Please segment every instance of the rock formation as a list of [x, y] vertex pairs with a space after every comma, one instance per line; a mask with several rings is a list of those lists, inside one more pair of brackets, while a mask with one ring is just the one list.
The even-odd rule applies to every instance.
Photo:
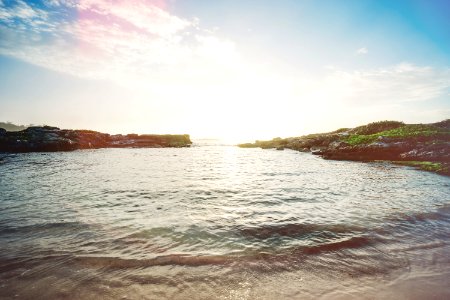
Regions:
[[320, 156], [326, 159], [361, 161], [374, 161], [383, 160], [405, 165], [410, 165], [422, 169], [450, 176], [450, 119], [441, 122], [430, 124], [406, 124], [394, 121], [385, 121], [372, 123], [354, 128], [344, 128], [328, 133], [323, 133], [283, 139], [278, 138], [268, 141], [259, 141], [238, 145], [243, 148], [258, 147], [265, 149], [275, 148], [284, 148], [307, 152]]
[[62, 130], [56, 127], [45, 126], [41, 127], [30, 127], [24, 130], [15, 132], [9, 132], [0, 127], [0, 152], [10, 152], [14, 153], [23, 152], [39, 152], [70, 151], [80, 149], [115, 148], [123, 148], [162, 147], [188, 147], [192, 144], [189, 135], [139, 135], [135, 134], [121, 135], [112, 135], [89, 130]]

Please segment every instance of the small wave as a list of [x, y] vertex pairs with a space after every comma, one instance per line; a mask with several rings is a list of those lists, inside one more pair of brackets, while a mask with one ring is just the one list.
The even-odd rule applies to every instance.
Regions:
[[390, 221], [401, 222], [413, 223], [414, 224], [419, 222], [436, 221], [434, 220], [443, 221], [448, 221], [450, 213], [450, 206], [443, 206], [434, 211], [425, 212], [405, 213], [399, 213], [386, 218]]
[[353, 237], [349, 239], [315, 246], [306, 248], [301, 251], [306, 254], [318, 254], [322, 252], [333, 252], [345, 249], [352, 249], [365, 247], [371, 245], [375, 242], [374, 240], [364, 236], [358, 237]]
[[406, 247], [405, 247], [398, 249], [394, 249], [391, 251], [400, 252], [413, 251], [420, 250], [424, 250], [440, 248], [444, 247], [448, 245], [448, 243], [441, 241], [437, 241], [433, 242], [425, 243], [413, 245]]
[[295, 237], [316, 232], [344, 233], [350, 233], [359, 232], [363, 231], [363, 228], [355, 226], [344, 225], [340, 224], [331, 224], [327, 225], [317, 224], [282, 224], [284, 225], [265, 226], [253, 227], [241, 228], [239, 231], [240, 234], [244, 236], [257, 238], [264, 239], [272, 237], [278, 235], [278, 236]]
[[173, 265], [198, 267], [196, 266], [215, 265], [230, 265], [237, 262], [242, 263], [254, 263], [259, 261], [270, 262], [287, 262], [298, 259], [301, 256], [315, 255], [325, 252], [335, 252], [346, 249], [352, 249], [365, 247], [374, 243], [374, 241], [367, 237], [361, 236], [313, 246], [303, 246], [284, 249], [284, 252], [269, 252], [237, 253], [226, 255], [208, 255], [196, 256], [180, 254], [174, 254], [161, 256], [149, 259], [127, 259], [115, 257], [93, 256], [76, 256], [75, 261], [81, 264], [94, 267], [120, 269], [129, 268], [141, 268]]
[[114, 257], [103, 257], [81, 256], [76, 257], [74, 260], [82, 264], [94, 267], [117, 268], [117, 269], [130, 268], [138, 268], [171, 265], [191, 266], [214, 265], [221, 265], [232, 262], [228, 256], [192, 256], [176, 254], [169, 255], [148, 259], [126, 259]]
[[4, 226], [0, 227], [0, 234], [26, 233], [33, 233], [51, 230], [64, 229], [80, 229], [88, 227], [88, 225], [83, 223], [75, 222], [52, 222], [48, 223], [43, 223], [30, 225], [20, 226]]
[[157, 236], [174, 236], [175, 234], [175, 230], [174, 232], [173, 228], [167, 227], [154, 227], [154, 228], [143, 230], [139, 230], [125, 236], [124, 238], [129, 238], [146, 239]]

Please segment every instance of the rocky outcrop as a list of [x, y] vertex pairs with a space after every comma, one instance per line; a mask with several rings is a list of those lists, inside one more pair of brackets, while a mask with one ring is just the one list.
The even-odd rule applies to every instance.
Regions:
[[328, 133], [315, 134], [298, 137], [283, 139], [278, 138], [268, 141], [260, 141], [239, 145], [241, 147], [284, 148], [307, 152], [320, 156], [325, 159], [363, 161], [391, 161], [450, 176], [450, 119], [432, 124], [413, 124], [409, 125], [394, 121], [387, 121], [377, 122], [351, 129], [347, 128]]
[[56, 127], [44, 126], [42, 127], [30, 127], [24, 130], [15, 132], [8, 132], [0, 127], [0, 151], [16, 153], [23, 152], [40, 152], [71, 151], [81, 149], [114, 148], [125, 148], [162, 147], [188, 147], [192, 144], [189, 135], [139, 135], [135, 134], [121, 135], [112, 135], [89, 130], [62, 130]]
[[393, 138], [380, 137], [376, 141], [366, 144], [364, 143], [355, 145], [341, 144], [335, 147], [328, 147], [320, 151], [318, 154], [325, 158], [330, 159], [355, 160], [363, 161], [384, 160], [404, 160], [427, 161], [450, 161], [450, 143], [449, 136], [433, 136], [429, 137]]

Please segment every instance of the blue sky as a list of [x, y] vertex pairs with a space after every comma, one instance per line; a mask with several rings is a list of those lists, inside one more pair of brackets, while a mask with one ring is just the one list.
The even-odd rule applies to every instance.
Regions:
[[49, 124], [67, 128], [87, 128], [111, 132], [191, 133], [195, 137], [219, 137], [233, 141], [280, 136], [289, 136], [353, 126], [383, 119], [395, 119], [407, 122], [434, 122], [450, 116], [450, 8], [450, 1], [380, 1], [354, 0], [339, 1], [287, 0], [281, 1], [131, 0], [127, 1], [91, 0], [2, 1], [0, 8], [0, 120], [21, 123]]
[[377, 0], [373, 1], [273, 1], [220, 1], [175, 1], [174, 9], [184, 15], [190, 17], [197, 16], [209, 27], [218, 27], [226, 34], [243, 42], [250, 40], [252, 45], [271, 52], [270, 54], [284, 57], [290, 61], [299, 61], [301, 52], [313, 56], [313, 50], [317, 50], [316, 56], [322, 54], [329, 63], [353, 64], [348, 54], [356, 47], [363, 45], [374, 50], [374, 56], [365, 64], [395, 63], [404, 59], [421, 63], [448, 64], [450, 48], [450, 19], [447, 15], [450, 11], [450, 1], [390, 1]]

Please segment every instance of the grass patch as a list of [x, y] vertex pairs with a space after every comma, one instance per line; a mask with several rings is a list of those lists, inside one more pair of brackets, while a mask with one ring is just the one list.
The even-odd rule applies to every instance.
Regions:
[[450, 134], [450, 130], [429, 125], [417, 124], [419, 125], [407, 125], [397, 128], [376, 133], [367, 135], [355, 134], [349, 136], [342, 141], [344, 141], [351, 145], [369, 144], [377, 140], [380, 136], [387, 137], [393, 137], [406, 138], [413, 137], [426, 136], [441, 135]]
[[420, 125], [409, 125], [394, 129], [386, 131], [380, 132], [379, 134], [384, 136], [391, 137], [400, 137], [423, 136], [429, 136], [442, 133], [450, 134], [450, 131], [445, 129], [432, 126], [419, 124]]
[[379, 135], [374, 134], [372, 135], [351, 135], [344, 140], [347, 143], [353, 146], [356, 145], [365, 144], [369, 144], [375, 141], [379, 136]]
[[359, 126], [351, 130], [351, 133], [359, 135], [369, 135], [389, 130], [398, 128], [405, 125], [403, 122], [393, 121], [378, 121], [380, 122], [375, 122], [367, 124], [368, 125]]

